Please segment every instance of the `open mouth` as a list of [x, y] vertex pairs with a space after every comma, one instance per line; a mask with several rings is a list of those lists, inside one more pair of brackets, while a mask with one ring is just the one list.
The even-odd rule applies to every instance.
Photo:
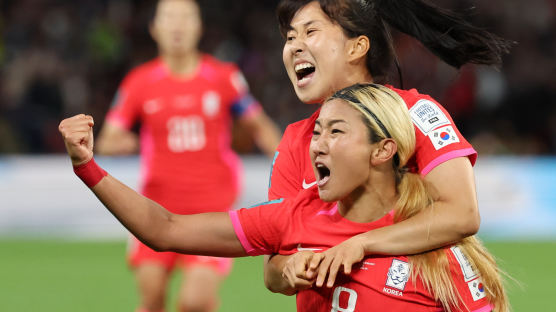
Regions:
[[319, 187], [324, 185], [327, 183], [330, 178], [330, 169], [323, 164], [322, 163], [318, 163], [316, 164], [315, 164], [317, 171], [318, 175], [317, 180], [317, 184]]
[[308, 79], [308, 78], [311, 74], [315, 72], [315, 66], [309, 63], [305, 62], [306, 63], [302, 63], [295, 65], [295, 72], [299, 83], [300, 82], [301, 83]]

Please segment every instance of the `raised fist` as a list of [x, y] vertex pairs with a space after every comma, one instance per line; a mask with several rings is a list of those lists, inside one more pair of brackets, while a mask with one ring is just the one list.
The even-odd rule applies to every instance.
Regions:
[[65, 119], [59, 124], [59, 130], [64, 140], [65, 146], [68, 153], [74, 166], [78, 166], [87, 162], [93, 157], [93, 133], [92, 128], [94, 124], [93, 118], [89, 115], [80, 114], [75, 116]]

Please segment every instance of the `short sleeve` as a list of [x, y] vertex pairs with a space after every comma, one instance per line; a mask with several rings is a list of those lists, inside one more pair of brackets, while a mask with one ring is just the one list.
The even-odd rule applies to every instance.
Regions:
[[300, 190], [299, 180], [301, 181], [300, 171], [296, 162], [292, 154], [291, 142], [293, 139], [294, 132], [290, 126], [288, 126], [285, 131], [273, 159], [272, 164], [269, 181], [269, 187], [268, 196], [269, 200], [280, 198], [295, 198]]
[[477, 157], [477, 153], [471, 145], [462, 135], [454, 123], [448, 112], [438, 103], [433, 99], [428, 96], [421, 96], [421, 98], [415, 100], [408, 97], [404, 98], [408, 107], [410, 115], [415, 127], [416, 141], [415, 153], [409, 165], [413, 171], [418, 172], [424, 176], [441, 163], [459, 157], [468, 157], [473, 166]]
[[106, 119], [109, 122], [125, 129], [131, 129], [140, 116], [141, 104], [140, 98], [141, 88], [139, 73], [135, 70], [128, 74], [124, 79], [117, 91], [112, 102], [112, 104], [107, 114]]
[[286, 228], [291, 222], [291, 205], [293, 205], [293, 200], [278, 199], [259, 204], [249, 208], [243, 208], [239, 210], [231, 211], [229, 213], [236, 234], [247, 254], [254, 256], [265, 254], [269, 254], [278, 253]]

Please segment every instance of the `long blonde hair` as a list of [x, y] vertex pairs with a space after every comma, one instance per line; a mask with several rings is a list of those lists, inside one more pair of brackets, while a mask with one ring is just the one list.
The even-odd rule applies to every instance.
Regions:
[[[375, 84], [356, 84], [336, 92], [331, 98], [341, 98], [362, 113], [364, 121], [370, 131], [370, 143], [378, 142], [386, 138], [392, 138], [397, 144], [397, 152], [393, 162], [393, 167], [397, 182], [397, 192], [399, 196], [396, 206], [394, 218], [395, 222], [403, 221], [426, 209], [432, 212], [434, 208], [434, 201], [430, 187], [423, 180], [420, 175], [408, 172], [405, 166], [414, 152], [416, 142], [415, 135], [415, 130], [406, 105], [397, 93], [386, 87]], [[432, 293], [436, 301], [440, 302], [446, 311], [455, 309], [469, 310], [468, 307], [461, 307], [462, 301], [460, 296], [455, 287], [451, 276], [449, 260], [445, 248], [440, 248], [431, 251], [409, 256], [413, 280], [420, 278], [428, 291]], [[457, 245], [464, 254], [472, 267], [480, 274], [487, 298], [494, 307], [494, 311], [504, 312], [509, 311], [509, 303], [500, 277], [501, 273], [493, 257], [485, 248], [477, 237], [473, 236], [462, 239]]]

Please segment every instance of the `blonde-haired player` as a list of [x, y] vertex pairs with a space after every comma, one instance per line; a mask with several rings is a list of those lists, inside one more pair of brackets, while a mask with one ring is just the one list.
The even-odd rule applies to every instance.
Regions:
[[295, 198], [274, 200], [252, 208], [226, 213], [209, 213], [193, 215], [177, 215], [169, 212], [156, 203], [136, 193], [102, 170], [93, 160], [92, 145], [92, 120], [91, 116], [79, 115], [62, 121], [60, 129], [76, 173], [115, 216], [133, 233], [146, 244], [157, 250], [169, 250], [186, 253], [234, 257], [277, 253], [286, 255], [295, 254], [288, 268], [312, 282], [309, 288], [298, 291], [297, 298], [298, 311], [475, 311], [508, 311], [508, 305], [497, 268], [492, 258], [475, 238], [464, 239], [456, 245], [413, 256], [378, 256], [367, 253], [359, 234], [396, 223], [429, 206], [435, 194], [429, 192], [419, 175], [406, 172], [405, 166], [415, 147], [414, 130], [405, 104], [395, 92], [378, 85], [357, 85], [340, 90], [324, 103], [316, 121], [309, 151], [318, 186], [304, 190]]

